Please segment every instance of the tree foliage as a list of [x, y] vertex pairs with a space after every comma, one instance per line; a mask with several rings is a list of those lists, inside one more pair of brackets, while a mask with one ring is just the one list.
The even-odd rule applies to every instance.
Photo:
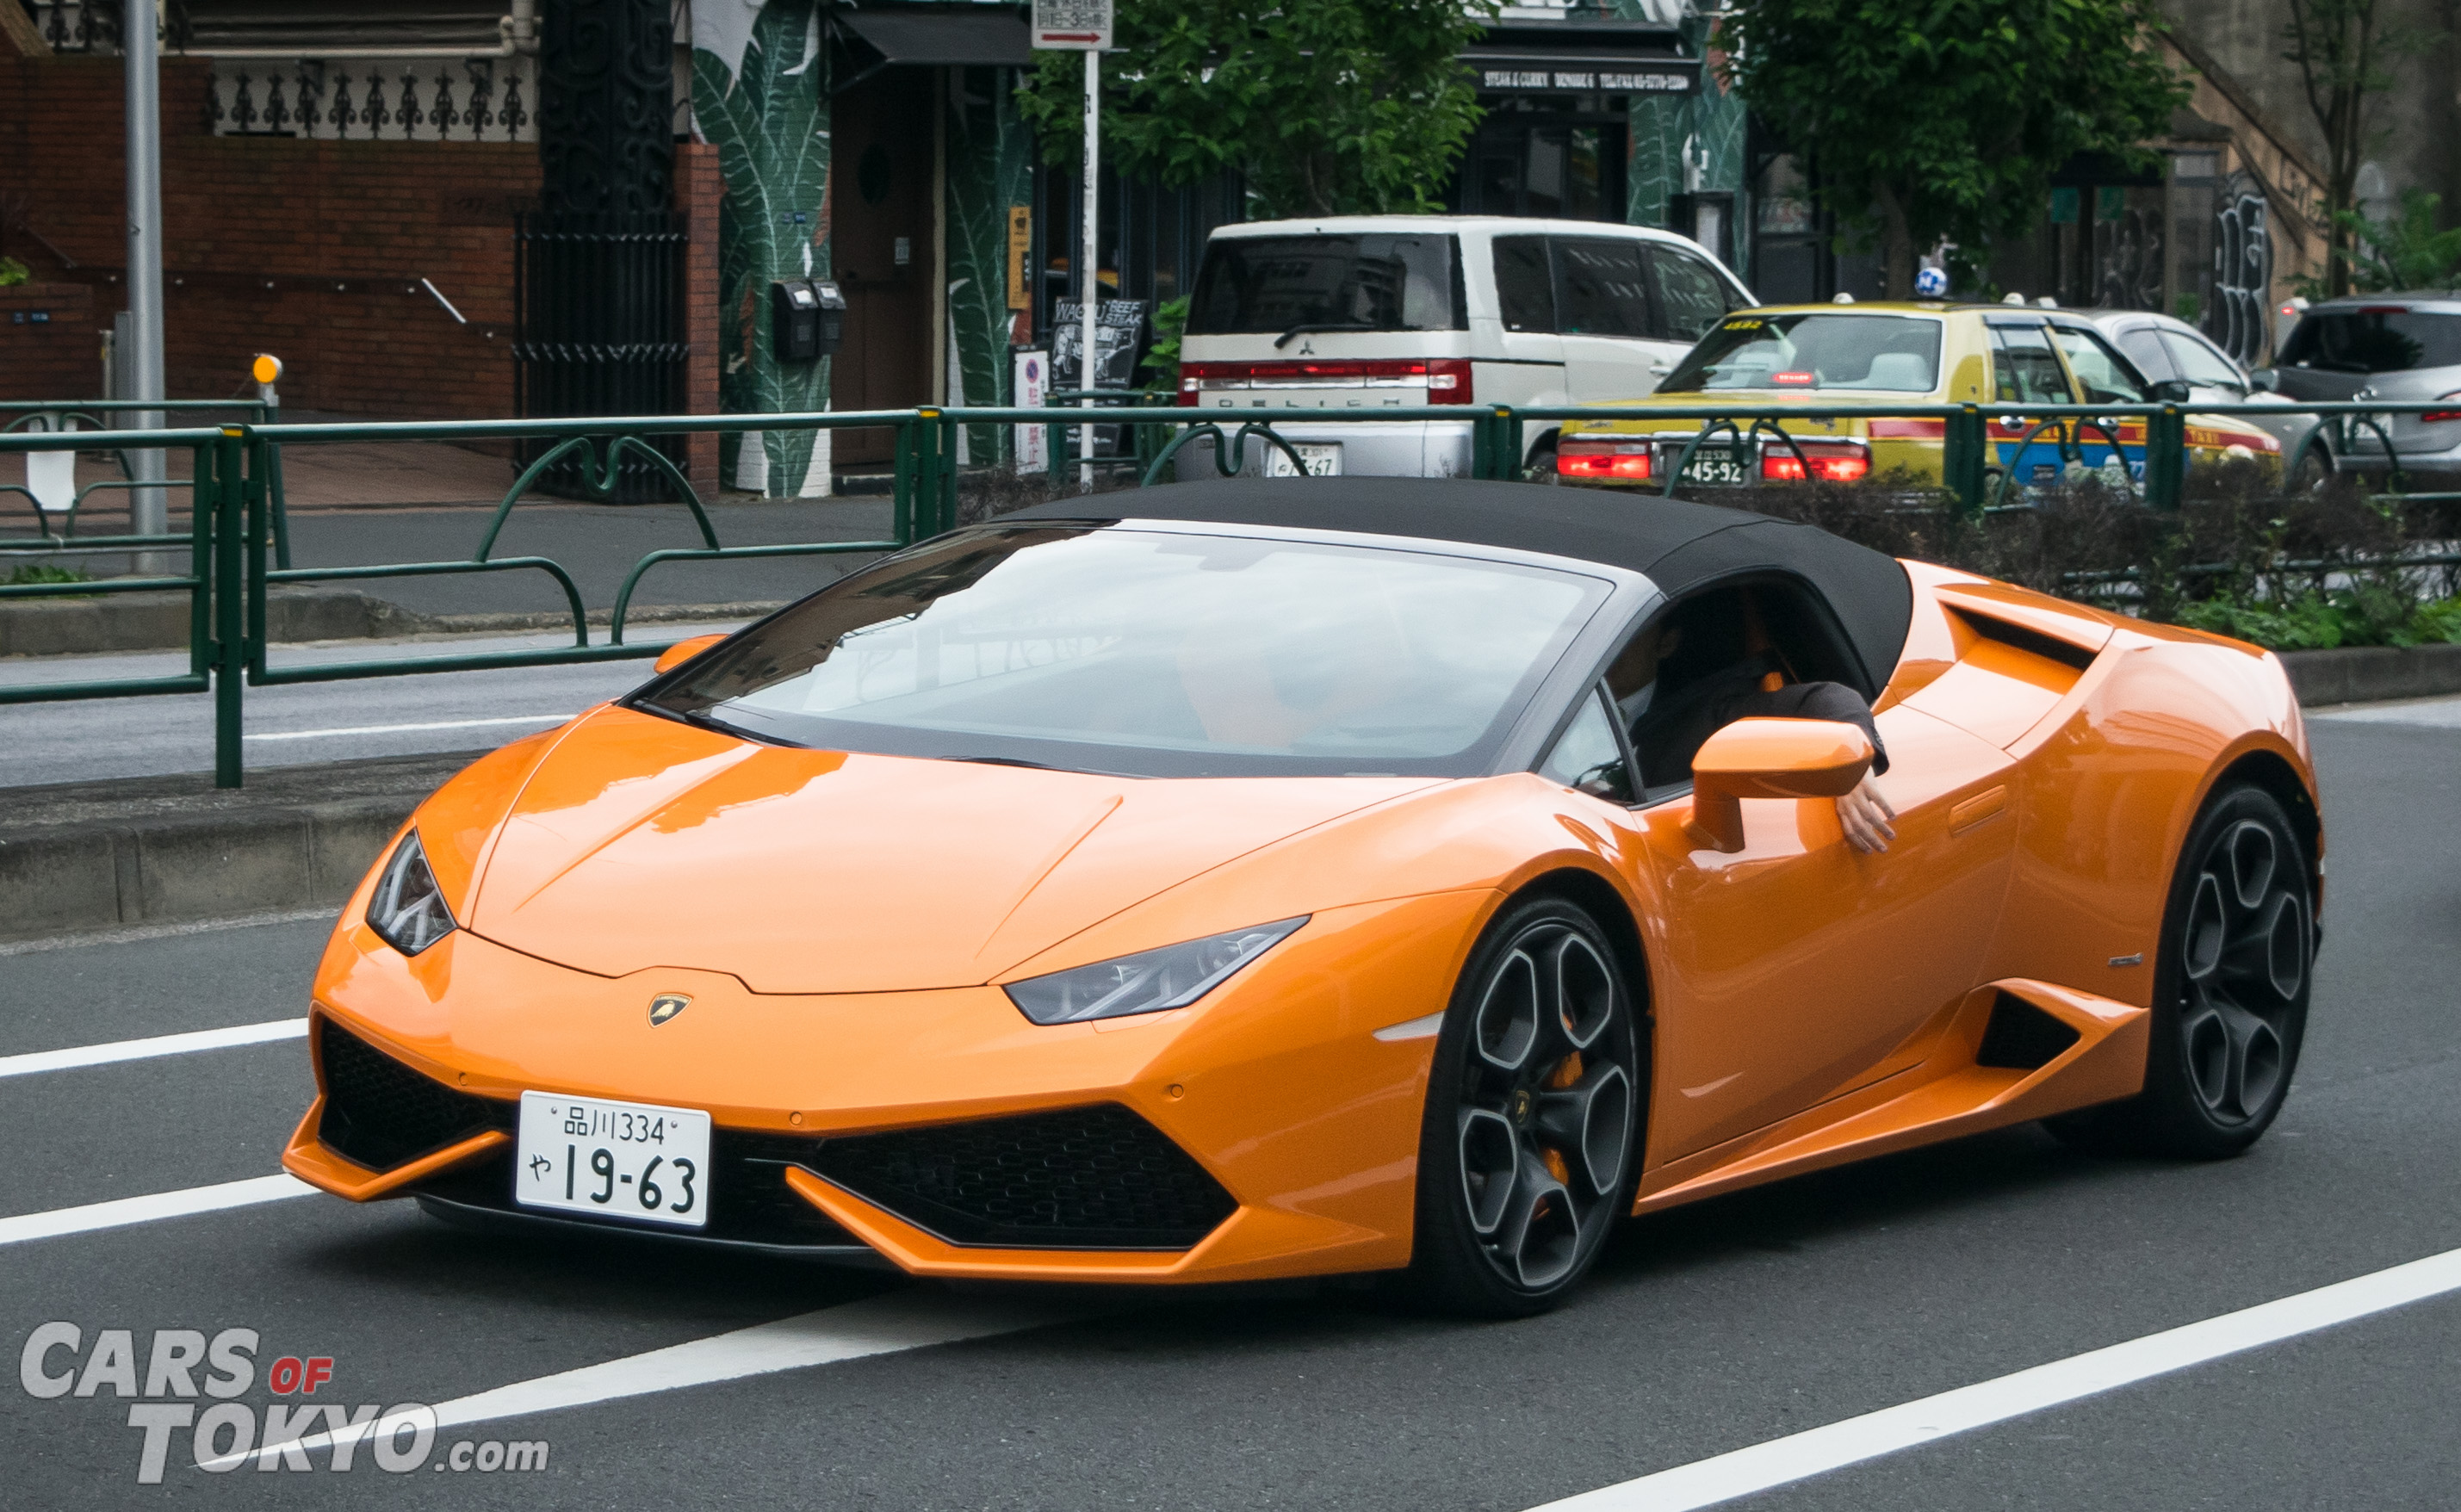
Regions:
[[2142, 158], [2140, 142], [2162, 134], [2190, 91], [2145, 42], [2162, 24], [2153, 0], [1737, 0], [1719, 30], [1731, 78], [1753, 111], [1812, 158], [1826, 202], [1851, 226], [1878, 235], [1890, 298], [1912, 297], [1916, 256], [1945, 237], [1975, 257], [1990, 241], [2018, 233], [2042, 215], [2053, 171], [2080, 153]]
[[[1473, 89], [1456, 56], [1493, 13], [1494, 0], [1310, 0], [1294, 5], [1266, 0], [1118, 0], [1115, 51], [1104, 58], [1101, 150], [1105, 163], [1179, 186], [1231, 169], [1242, 174], [1255, 208], [1266, 216], [1423, 211], [1436, 208], [1479, 114]], [[1016, 96], [1021, 111], [1038, 129], [1049, 162], [1074, 165], [1081, 150], [1082, 62], [1074, 53], [1044, 53]]]
[[[2438, 229], [2440, 196], [2413, 187], [2403, 194], [2399, 215], [2386, 222], [2375, 222], [2351, 209], [2337, 217], [2337, 228], [2359, 245], [2350, 250], [2343, 292], [2444, 289], [2461, 287], [2461, 226]], [[2302, 276], [2293, 280], [2295, 291], [2314, 301], [2335, 296], [2328, 277]]]
[[2290, 19], [2282, 30], [2283, 58], [2299, 68], [2303, 90], [2326, 146], [2324, 222], [2329, 230], [2323, 289], [2332, 296], [2351, 292], [2359, 229], [2366, 223], [2353, 218], [2356, 181], [2365, 157], [2384, 134], [2372, 129], [2371, 96], [2388, 90], [2394, 82], [2388, 65], [2397, 59], [2428, 51], [2445, 39], [2437, 32], [2386, 26], [2378, 19], [2379, 0], [2286, 0]]

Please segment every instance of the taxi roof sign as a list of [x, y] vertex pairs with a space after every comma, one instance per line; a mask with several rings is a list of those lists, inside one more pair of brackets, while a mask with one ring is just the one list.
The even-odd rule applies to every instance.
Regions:
[[1113, 48], [1114, 0], [1033, 0], [1030, 45], [1033, 49], [1108, 52]]

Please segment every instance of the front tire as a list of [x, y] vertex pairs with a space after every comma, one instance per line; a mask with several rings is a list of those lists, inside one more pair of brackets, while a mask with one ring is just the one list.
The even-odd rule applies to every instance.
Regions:
[[1521, 1318], [1550, 1310], [1569, 1294], [1594, 1263], [1610, 1228], [1630, 1207], [1636, 1183], [1642, 1102], [1638, 1017], [1610, 940], [1587, 910], [1560, 898], [1537, 897], [1511, 904], [1483, 935], [1458, 983], [1436, 1049], [1423, 1118], [1413, 1263], [1404, 1284], [1415, 1299], [1436, 1310], [1469, 1316]]
[[2259, 787], [2230, 786], [2211, 799], [2192, 829], [2171, 889], [2159, 949], [2145, 1087], [2137, 1097], [2049, 1120], [2054, 1134], [2073, 1144], [2104, 1152], [2218, 1159], [2238, 1155], [2262, 1136], [2282, 1106], [2299, 1055], [2310, 1000], [2315, 935], [2310, 863], [2279, 801]]

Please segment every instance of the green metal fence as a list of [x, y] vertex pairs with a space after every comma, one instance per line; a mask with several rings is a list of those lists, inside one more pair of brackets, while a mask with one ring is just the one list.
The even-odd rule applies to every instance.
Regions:
[[[214, 695], [217, 783], [239, 786], [245, 688], [412, 674], [652, 658], [673, 642], [628, 640], [627, 616], [639, 583], [664, 564], [891, 551], [954, 527], [957, 518], [956, 441], [960, 425], [1079, 426], [1089, 417], [1083, 409], [925, 408], [909, 411], [460, 422], [267, 425], [261, 411], [243, 424], [141, 432], [0, 430], [0, 456], [89, 448], [104, 435], [116, 448], [188, 451], [192, 476], [162, 485], [190, 493], [189, 529], [158, 536], [73, 537], [45, 528], [31, 536], [0, 535], [0, 566], [103, 552], [184, 551], [187, 571], [88, 582], [0, 584], [0, 600], [175, 590], [190, 595], [189, 671], [182, 675], [0, 687], [0, 704], [209, 691]], [[2145, 421], [2143, 477], [2129, 485], [2153, 509], [2176, 509], [2188, 464], [2186, 406], [1733, 405], [1710, 403], [1633, 408], [1463, 406], [1211, 413], [1178, 407], [1119, 407], [1093, 412], [1099, 424], [1135, 427], [1137, 444], [1111, 464], [1149, 487], [1183, 470], [1226, 474], [1246, 463], [1248, 443], [1277, 449], [1298, 470], [1306, 466], [1282, 428], [1420, 421], [1467, 425], [1472, 477], [1520, 478], [1532, 433], [1573, 420], [1698, 421], [1656, 494], [1669, 497], [1706, 445], [1787, 445], [1839, 438], [1824, 425], [1815, 436], [1787, 426], [1862, 418], [1942, 420], [1943, 486], [1975, 518], [1994, 504], [1989, 473], [2010, 436], [1993, 434], [1992, 421], [2017, 420], [2017, 451], [2053, 434], [2064, 456], [2084, 457], [2089, 433], [2116, 451], [2123, 420]], [[293, 567], [282, 539], [281, 457], [285, 448], [341, 442], [493, 441], [545, 443], [501, 500], [472, 555], [465, 558], [330, 567]], [[572, 616], [570, 647], [271, 665], [268, 658], [268, 590], [280, 585], [503, 572], [543, 572], [559, 586]], [[895, 432], [891, 528], [887, 538], [726, 547], [691, 481], [644, 438], [680, 434], [876, 429]], [[626, 457], [647, 458], [686, 505], [700, 544], [648, 552], [624, 577], [604, 640], [593, 643], [580, 590], [567, 568], [547, 557], [494, 555], [503, 525], [532, 481], [549, 466], [576, 460], [596, 488], [610, 490]], [[2380, 415], [2431, 411], [2433, 404], [2303, 405], [2320, 427], [2363, 420], [2384, 435]], [[2197, 405], [2195, 415], [2280, 415], [2279, 408]], [[1598, 509], [1633, 508], [1648, 497], [1599, 492]], [[2007, 508], [2016, 483], [2011, 467], [1995, 496]], [[103, 405], [35, 405], [24, 411], [102, 410]]]

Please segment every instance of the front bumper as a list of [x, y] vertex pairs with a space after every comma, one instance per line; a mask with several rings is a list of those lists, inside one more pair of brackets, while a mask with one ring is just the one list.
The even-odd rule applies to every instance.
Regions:
[[[460, 930], [416, 958], [403, 958], [356, 923], [340, 929], [318, 979], [312, 1037], [320, 1092], [284, 1155], [286, 1169], [353, 1201], [409, 1195], [456, 1221], [611, 1229], [827, 1260], [888, 1261], [915, 1275], [1065, 1280], [1231, 1280], [1394, 1268], [1408, 1262], [1423, 1090], [1433, 1040], [1378, 1041], [1374, 1031], [1441, 1007], [1489, 894], [1447, 894], [1331, 910], [1194, 1008], [1096, 1024], [1033, 1026], [996, 987], [833, 996], [756, 995], [727, 974], [659, 968], [610, 980], [547, 964]], [[533, 1213], [511, 1202], [514, 1110], [524, 1089], [706, 1110], [713, 1118], [711, 1225], [699, 1231]], [[650, 997], [680, 990], [694, 1003], [665, 1025], [648, 1023]]]

